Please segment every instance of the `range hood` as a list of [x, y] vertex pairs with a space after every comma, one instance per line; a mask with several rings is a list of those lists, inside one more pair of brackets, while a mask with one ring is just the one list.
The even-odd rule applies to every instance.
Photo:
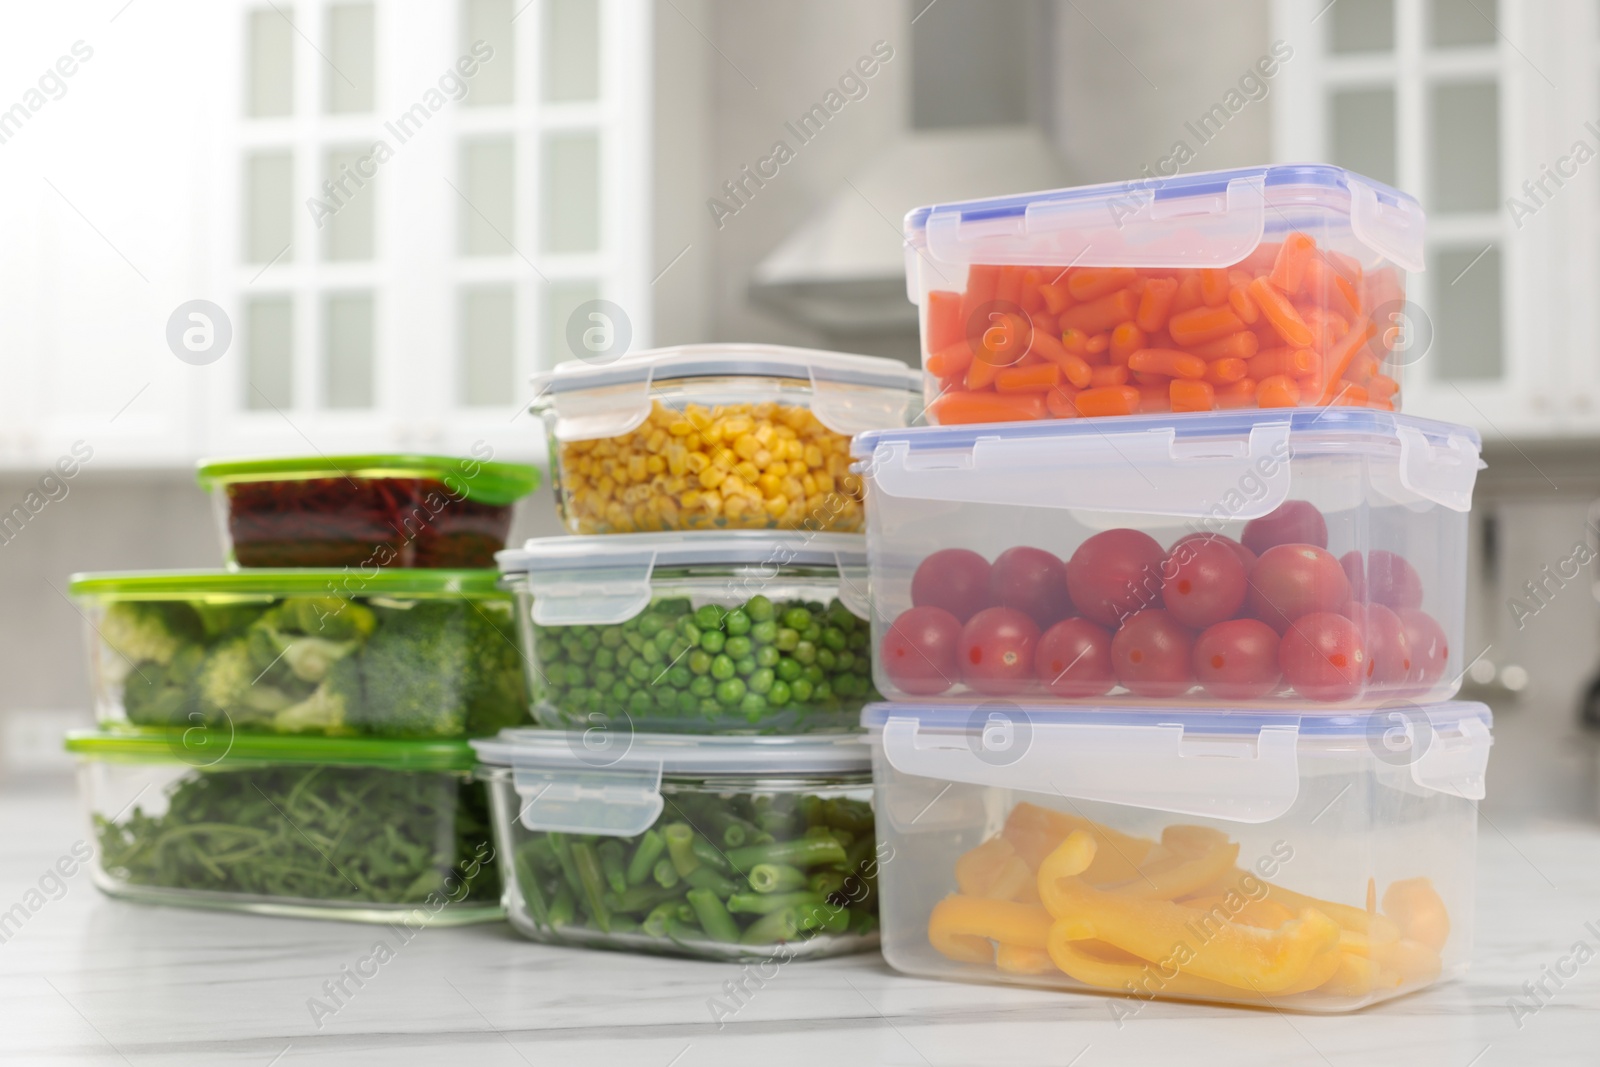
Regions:
[[823, 208], [792, 233], [756, 268], [749, 291], [754, 302], [826, 333], [892, 333], [916, 329], [916, 308], [907, 300], [901, 223], [907, 211], [922, 205], [983, 197], [1025, 189], [1048, 189], [1072, 184], [1069, 173], [1042, 132], [1031, 126], [992, 126], [906, 132], [832, 195]]

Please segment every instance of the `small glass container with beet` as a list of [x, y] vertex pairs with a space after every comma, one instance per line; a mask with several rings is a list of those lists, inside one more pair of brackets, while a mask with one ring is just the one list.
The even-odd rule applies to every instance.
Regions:
[[493, 565], [495, 552], [505, 547], [514, 503], [538, 487], [538, 471], [534, 467], [469, 458], [391, 454], [202, 461], [197, 472], [200, 486], [212, 492], [227, 561], [231, 567], [479, 568]]

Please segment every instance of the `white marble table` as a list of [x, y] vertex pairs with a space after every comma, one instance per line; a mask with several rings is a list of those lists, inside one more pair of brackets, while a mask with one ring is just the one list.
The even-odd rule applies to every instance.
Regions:
[[[1585, 921], [1600, 927], [1600, 828], [1483, 824], [1476, 964], [1468, 978], [1351, 1016], [1316, 1017], [1176, 1004], [1151, 1004], [1118, 1028], [1105, 998], [917, 980], [895, 975], [875, 956], [787, 966], [719, 1030], [707, 1006], [735, 967], [549, 948], [522, 941], [501, 925], [422, 931], [319, 1028], [306, 1004], [324, 982], [369, 953], [380, 928], [141, 906], [106, 899], [79, 873], [0, 947], [0, 1062], [33, 1065], [122, 1064], [228, 1065], [568, 1064], [662, 1067], [1006, 1064], [1367, 1065], [1426, 1067], [1600, 1063], [1600, 955], [1585, 966], [1518, 1028], [1506, 1000], [1583, 940], [1600, 950]], [[84, 832], [66, 783], [0, 788], [0, 912], [11, 907]]]

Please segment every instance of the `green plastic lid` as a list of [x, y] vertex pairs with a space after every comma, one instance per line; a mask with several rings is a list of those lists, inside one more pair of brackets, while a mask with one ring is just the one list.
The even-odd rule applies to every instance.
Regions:
[[183, 570], [81, 573], [70, 576], [69, 592], [76, 596], [108, 596], [124, 599], [151, 600], [195, 599], [207, 597], [267, 599], [284, 596], [389, 597], [399, 599], [454, 596], [503, 599], [509, 596], [497, 587], [499, 572], [494, 569], [383, 568], [369, 573], [360, 570], [324, 568], [288, 569], [262, 568], [236, 571], [210, 570]]
[[224, 725], [219, 727], [151, 728], [122, 731], [74, 731], [67, 734], [64, 745], [66, 751], [88, 758], [136, 762], [184, 763], [200, 769], [275, 763], [315, 763], [415, 771], [470, 771], [475, 765], [474, 751], [466, 741], [393, 739], [364, 737], [336, 738], [289, 735], [231, 733]]
[[539, 481], [538, 469], [529, 465], [485, 461], [469, 458], [406, 454], [369, 454], [361, 455], [279, 457], [235, 460], [200, 460], [196, 479], [204, 490], [237, 482], [279, 481], [334, 477], [373, 479], [391, 478], [420, 479], [442, 482], [455, 496], [486, 504], [510, 504], [534, 491]]

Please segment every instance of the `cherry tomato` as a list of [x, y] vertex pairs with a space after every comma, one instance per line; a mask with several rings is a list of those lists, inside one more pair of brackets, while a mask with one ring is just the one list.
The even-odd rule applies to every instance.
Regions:
[[1403, 609], [1396, 613], [1402, 624], [1411, 653], [1411, 669], [1408, 682], [1430, 687], [1442, 677], [1449, 661], [1449, 650], [1446, 636], [1440, 624], [1431, 616], [1417, 609]]
[[1237, 554], [1226, 545], [1208, 541], [1190, 541], [1174, 548], [1162, 565], [1162, 598], [1166, 609], [1182, 624], [1197, 630], [1234, 617], [1243, 605], [1247, 590], [1246, 571]]
[[1014, 608], [1027, 614], [1043, 629], [1073, 613], [1072, 604], [1067, 588], [1065, 566], [1058, 557], [1042, 549], [1019, 546], [1004, 551], [994, 562], [989, 579], [989, 601], [995, 605]]
[[1257, 558], [1256, 554], [1235, 540], [1220, 534], [1203, 531], [1199, 531], [1185, 535], [1173, 543], [1168, 555], [1174, 554], [1181, 545], [1194, 542], [1211, 542], [1224, 544], [1236, 554], [1243, 565], [1247, 574]]
[[1112, 635], [1102, 627], [1081, 618], [1072, 618], [1059, 621], [1043, 633], [1038, 645], [1035, 662], [1036, 676], [1050, 694], [1058, 697], [1073, 698], [1095, 697], [1104, 694], [1112, 687], [1114, 679], [1111, 658]]
[[1118, 626], [1122, 619], [1140, 610], [1161, 605], [1161, 565], [1166, 554], [1152, 537], [1138, 530], [1119, 528], [1098, 533], [1083, 541], [1066, 565], [1067, 583], [1072, 602], [1084, 617], [1109, 628]]
[[1292, 500], [1286, 502], [1270, 513], [1247, 523], [1241, 535], [1243, 545], [1259, 556], [1274, 546], [1285, 544], [1309, 544], [1321, 548], [1327, 548], [1328, 536], [1326, 522], [1320, 511], [1306, 500]]
[[1117, 681], [1135, 695], [1142, 697], [1177, 697], [1188, 691], [1194, 683], [1192, 666], [1193, 634], [1167, 611], [1153, 608], [1141, 611], [1128, 618], [1112, 639], [1111, 656]]
[[990, 604], [989, 589], [991, 566], [983, 556], [973, 551], [958, 548], [937, 551], [926, 557], [919, 565], [912, 579], [911, 596], [913, 605], [941, 608], [953, 615], [962, 623]]
[[1335, 702], [1351, 699], [1361, 692], [1366, 679], [1366, 659], [1360, 630], [1356, 623], [1342, 615], [1324, 611], [1315, 611], [1298, 617], [1284, 635], [1279, 647], [1279, 662], [1285, 679], [1299, 695], [1311, 700]]
[[1340, 612], [1358, 625], [1366, 655], [1367, 683], [1374, 686], [1395, 686], [1405, 682], [1412, 669], [1412, 659], [1410, 647], [1403, 624], [1393, 611], [1381, 604], [1366, 604], [1352, 600]]
[[1403, 556], [1386, 550], [1374, 549], [1368, 552], [1364, 561], [1361, 553], [1354, 551], [1345, 554], [1340, 561], [1351, 583], [1353, 599], [1381, 604], [1397, 611], [1420, 608], [1423, 597], [1422, 581], [1416, 570]]
[[989, 695], [1006, 695], [1021, 692], [1034, 683], [1035, 654], [1040, 635], [1039, 628], [1027, 614], [1012, 608], [991, 607], [977, 613], [961, 629], [958, 656], [964, 681], [975, 691]]
[[904, 612], [893, 621], [880, 646], [880, 664], [895, 687], [908, 695], [929, 696], [944, 692], [959, 680], [962, 674], [957, 654], [963, 624], [952, 614], [939, 607], [917, 606]]
[[1194, 674], [1208, 694], [1222, 700], [1252, 700], [1266, 696], [1278, 688], [1282, 673], [1279, 664], [1280, 638], [1276, 631], [1259, 620], [1246, 618], [1219, 622], [1204, 630], [1196, 640], [1193, 655]]
[[1308, 544], [1285, 544], [1266, 549], [1250, 573], [1248, 601], [1250, 613], [1283, 634], [1294, 620], [1307, 613], [1316, 612], [1337, 613], [1350, 598], [1350, 583], [1338, 561], [1324, 549]]

